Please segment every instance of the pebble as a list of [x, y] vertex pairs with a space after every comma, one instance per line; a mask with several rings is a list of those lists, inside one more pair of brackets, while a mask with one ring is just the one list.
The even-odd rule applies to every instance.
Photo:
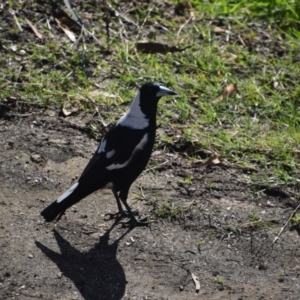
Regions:
[[42, 159], [41, 155], [37, 154], [31, 154], [31, 160], [34, 162], [38, 163], [42, 161]]

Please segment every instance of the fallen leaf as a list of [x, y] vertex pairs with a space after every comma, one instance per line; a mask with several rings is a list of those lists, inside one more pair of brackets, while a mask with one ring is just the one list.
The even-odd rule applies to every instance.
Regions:
[[215, 104], [221, 101], [225, 98], [230, 96], [233, 92], [234, 91], [236, 90], [237, 86], [236, 84], [230, 84], [226, 86], [222, 92], [216, 99], [211, 102], [214, 104]]
[[233, 61], [237, 59], [237, 55], [232, 54], [227, 60], [227, 62]]
[[95, 238], [99, 238], [103, 236], [104, 234], [101, 230], [96, 232], [92, 234], [90, 235]]
[[117, 95], [112, 94], [99, 90], [92, 90], [94, 91], [90, 91], [88, 94], [88, 96], [94, 98], [92, 97], [96, 97], [100, 95], [104, 97], [111, 98], [117, 98]]
[[74, 107], [68, 110], [66, 108], [62, 107], [62, 112], [64, 116], [68, 116], [72, 114], [73, 113], [77, 112], [79, 109], [78, 107]]
[[70, 30], [66, 28], [61, 25], [59, 20], [57, 19], [55, 19], [58, 25], [64, 32], [72, 42], [75, 42], [76, 41], [76, 37], [74, 33]]
[[25, 19], [25, 20], [29, 26], [30, 26], [32, 30], [36, 35], [39, 39], [43, 39], [43, 36], [33, 24], [31, 21], [26, 18]]
[[138, 42], [136, 45], [137, 50], [142, 52], [145, 53], [151, 54], [158, 53], [162, 53], [164, 54], [169, 52], [173, 53], [174, 52], [181, 52], [191, 47], [192, 46], [187, 46], [183, 48], [179, 48], [175, 46], [168, 46], [170, 45], [154, 42]]
[[189, 1], [186, 1], [185, 6], [188, 9], [189, 13], [189, 17], [187, 21], [182, 25], [180, 27], [177, 33], [177, 35], [179, 35], [185, 26], [191, 22], [194, 21], [195, 17], [195, 16], [192, 5], [191, 4]]
[[47, 115], [52, 117], [56, 115], [54, 114], [56, 114], [54, 110], [49, 110], [49, 109], [45, 111], [45, 115], [46, 113]]
[[229, 84], [228, 87], [227, 85], [223, 91], [224, 94], [228, 96], [236, 89], [236, 84]]
[[14, 52], [16, 52], [18, 48], [17, 49], [17, 45], [13, 45], [9, 48]]
[[220, 27], [214, 27], [213, 32], [216, 33], [222, 33], [227, 31], [227, 30]]
[[210, 157], [209, 157], [207, 161], [201, 164], [200, 163], [200, 167], [204, 167], [214, 165], [220, 164], [221, 162], [221, 156], [215, 153], [212, 153]]
[[84, 18], [87, 19], [92, 19], [93, 15], [92, 13], [85, 12], [84, 14]]

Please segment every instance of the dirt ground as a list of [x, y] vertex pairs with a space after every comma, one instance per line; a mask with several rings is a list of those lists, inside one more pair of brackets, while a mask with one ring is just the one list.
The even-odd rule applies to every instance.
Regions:
[[[253, 185], [248, 174], [224, 162], [212, 167], [200, 168], [183, 158], [180, 154], [157, 151], [153, 154], [150, 166], [160, 166], [153, 171], [146, 170], [134, 184], [131, 190], [129, 201], [133, 208], [138, 209], [141, 215], [154, 215], [153, 211], [168, 201], [180, 204], [181, 211], [172, 222], [167, 218], [153, 218], [153, 223], [147, 228], [125, 228], [114, 220], [104, 221], [104, 214], [116, 211], [117, 207], [110, 190], [97, 192], [67, 211], [66, 215], [56, 224], [45, 224], [39, 214], [41, 210], [67, 189], [81, 172], [99, 143], [86, 134], [72, 127], [67, 119], [45, 116], [37, 116], [28, 118], [0, 119], [1, 138], [0, 143], [0, 204], [1, 208], [0, 231], [0, 299], [11, 299], [162, 299], [299, 299], [300, 291], [299, 236], [296, 230], [288, 229], [280, 237], [278, 242], [272, 245], [272, 241], [297, 204], [287, 191], [264, 189]], [[200, 290], [197, 295], [191, 273], [199, 278]], [[180, 182], [192, 173], [194, 179], [187, 185]], [[249, 215], [256, 215], [260, 222], [251, 222]]]

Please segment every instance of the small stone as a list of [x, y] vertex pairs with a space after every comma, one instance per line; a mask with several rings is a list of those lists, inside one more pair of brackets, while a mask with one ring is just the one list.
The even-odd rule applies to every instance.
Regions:
[[37, 154], [32, 154], [31, 156], [31, 160], [36, 163], [40, 163], [42, 160], [42, 159], [41, 155]]
[[32, 254], [29, 254], [28, 256], [30, 259], [34, 257]]

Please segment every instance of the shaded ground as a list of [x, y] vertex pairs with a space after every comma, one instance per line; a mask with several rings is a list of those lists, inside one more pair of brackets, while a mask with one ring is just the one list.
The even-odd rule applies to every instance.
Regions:
[[[40, 118], [24, 118], [0, 121], [1, 142], [0, 179], [1, 190], [0, 199], [1, 212], [0, 227], [0, 299], [160, 299], [222, 299], [298, 299], [300, 294], [299, 275], [299, 237], [296, 230], [286, 230], [273, 247], [271, 242], [291, 213], [295, 204], [288, 192], [268, 191], [268, 195], [251, 184], [249, 176], [225, 163], [214, 167], [200, 168], [175, 153], [154, 152], [150, 166], [161, 165], [153, 172], [145, 171], [131, 189], [129, 201], [134, 208], [139, 209], [141, 215], [153, 214], [154, 211], [170, 215], [172, 210], [167, 208], [166, 201], [180, 204], [176, 219], [171, 222], [167, 219], [156, 218], [149, 228], [135, 228], [131, 230], [115, 225], [113, 221], [104, 222], [104, 213], [116, 211], [116, 203], [110, 191], [104, 191], [93, 194], [74, 208], [70, 209], [58, 224], [44, 224], [39, 214], [42, 209], [68, 188], [74, 179], [78, 176], [97, 146], [97, 142], [78, 130], [70, 127], [64, 119], [44, 117]], [[199, 277], [201, 285], [199, 295], [195, 296], [195, 287], [190, 272]], [[192, 174], [193, 178], [190, 184], [183, 184], [181, 180]]]

